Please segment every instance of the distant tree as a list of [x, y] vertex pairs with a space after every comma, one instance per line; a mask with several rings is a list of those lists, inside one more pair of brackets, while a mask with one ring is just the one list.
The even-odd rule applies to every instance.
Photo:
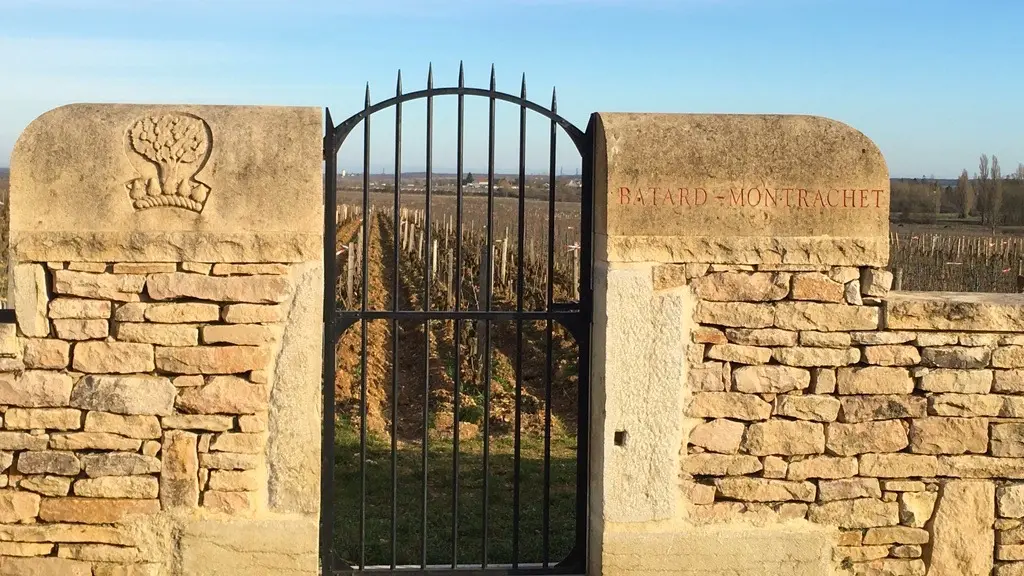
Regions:
[[1002, 201], [1003, 191], [1001, 171], [997, 157], [993, 155], [991, 165], [991, 181], [990, 185], [991, 191], [990, 195], [991, 199], [991, 213], [990, 224], [993, 229], [1000, 224], [1002, 217]]
[[977, 204], [982, 217], [982, 221], [983, 225], [989, 225], [991, 218], [991, 202], [989, 186], [989, 160], [986, 154], [981, 154], [979, 161], [979, 170], [977, 176], [977, 183], [975, 187]]
[[1015, 173], [1015, 179], [1020, 180], [1024, 180], [1024, 163], [1019, 163], [1017, 169]]
[[974, 208], [975, 200], [975, 193], [966, 169], [964, 169], [959, 177], [956, 188], [956, 197], [961, 218], [968, 218]]
[[469, 172], [463, 179], [462, 183], [465, 184], [471, 184], [475, 182], [475, 178], [473, 174], [474, 173]]

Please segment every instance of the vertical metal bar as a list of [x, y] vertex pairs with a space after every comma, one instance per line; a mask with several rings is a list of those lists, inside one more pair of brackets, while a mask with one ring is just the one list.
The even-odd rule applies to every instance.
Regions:
[[367, 84], [364, 107], [364, 120], [363, 190], [362, 255], [361, 272], [362, 276], [361, 297], [361, 310], [364, 314], [361, 319], [360, 389], [360, 539], [359, 569], [366, 568], [366, 484], [368, 392], [367, 368], [368, 324], [365, 315], [368, 309], [368, 247], [370, 243], [370, 207], [369, 186], [370, 164], [370, 108], [371, 104], [369, 86]]
[[[513, 525], [512, 562], [513, 568], [518, 568], [520, 551], [521, 479], [521, 439], [523, 331], [523, 323], [521, 318], [516, 319], [516, 360], [515, 421], [513, 487]], [[517, 256], [516, 311], [521, 314], [524, 308], [523, 298], [524, 294], [525, 197], [525, 186], [526, 172], [525, 165], [526, 143], [526, 106], [521, 102], [520, 109], [519, 148], [519, 184]], [[524, 73], [523, 77], [520, 97], [522, 101], [526, 101], [526, 82]]]
[[326, 112], [324, 147], [325, 172], [324, 177], [324, 245], [325, 283], [323, 313], [324, 328], [323, 335], [323, 366], [322, 370], [323, 400], [321, 487], [320, 543], [321, 570], [326, 574], [334, 569], [333, 531], [334, 505], [333, 499], [335, 428], [335, 358], [337, 337], [335, 333], [337, 272], [336, 247], [337, 236], [336, 217], [337, 195], [337, 158], [333, 120], [328, 108]]
[[[487, 568], [489, 509], [489, 455], [490, 439], [489, 434], [491, 367], [491, 322], [489, 318], [484, 320], [484, 369], [483, 392], [484, 411], [483, 434], [483, 489], [482, 534], [482, 567]], [[485, 265], [486, 265], [485, 310], [491, 312], [492, 306], [493, 266], [493, 251], [494, 166], [495, 146], [495, 116], [496, 100], [494, 94], [496, 90], [495, 70], [492, 63], [490, 86], [489, 109], [487, 206], [487, 232]]]
[[[461, 311], [462, 274], [463, 213], [462, 208], [463, 199], [464, 139], [464, 72], [463, 65], [460, 61], [458, 89], [457, 153], [456, 204], [456, 227], [454, 285], [455, 294], [454, 305], [456, 311]], [[461, 416], [461, 321], [454, 320], [455, 326], [454, 337], [455, 359], [454, 389], [453, 460], [452, 529], [452, 569], [457, 568], [458, 550], [459, 484], [460, 422]]]
[[[398, 493], [397, 464], [398, 405], [399, 401], [398, 370], [398, 327], [397, 318], [392, 318], [392, 411], [391, 434], [391, 479], [392, 483], [391, 520], [391, 569], [395, 568], [397, 564]], [[395, 106], [395, 129], [394, 220], [392, 308], [394, 312], [398, 312], [400, 265], [399, 239], [400, 217], [401, 154], [402, 105], [400, 101]], [[396, 96], [401, 96], [402, 92], [401, 74], [399, 70], [396, 91]]]
[[[437, 256], [431, 249], [432, 220], [431, 215], [432, 169], [433, 97], [428, 93], [433, 89], [432, 64], [428, 70], [427, 88], [426, 151], [425, 210], [426, 257], [425, 266], [424, 310], [429, 312], [432, 275], [432, 259]], [[427, 561], [428, 491], [427, 487], [428, 477], [428, 430], [430, 383], [430, 345], [431, 333], [429, 320], [425, 320], [424, 366], [425, 374], [423, 409], [422, 457], [423, 461], [422, 480], [422, 537], [421, 568], [426, 569]]]
[[[543, 501], [542, 540], [543, 562], [544, 568], [550, 565], [550, 511], [551, 457], [552, 398], [553, 362], [553, 320], [547, 319], [546, 326], [545, 413], [543, 474], [544, 478]], [[556, 179], [555, 175], [556, 161], [557, 125], [553, 118], [550, 123], [549, 191], [548, 222], [547, 301], [547, 309], [550, 313], [554, 299], [554, 264], [555, 242], [555, 201]], [[554, 114], [557, 109], [556, 95], [553, 88], [551, 109]]]

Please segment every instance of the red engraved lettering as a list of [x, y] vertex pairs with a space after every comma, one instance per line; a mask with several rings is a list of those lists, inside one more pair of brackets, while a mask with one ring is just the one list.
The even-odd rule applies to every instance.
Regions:
[[866, 201], [867, 197], [868, 190], [864, 189], [859, 190], [860, 206], [858, 207], [862, 208], [867, 207]]
[[689, 188], [679, 188], [679, 204], [683, 206], [684, 202], [687, 206], [691, 205], [689, 193]]
[[662, 204], [669, 203], [667, 204], [675, 205], [675, 199], [672, 193], [671, 189], [666, 189], [662, 200]]
[[694, 206], [701, 206], [705, 205], [708, 199], [708, 194], [706, 190], [702, 188], [696, 188], [694, 192]]
[[[748, 189], [746, 196], [747, 204], [753, 206], [757, 206], [761, 204], [762, 194], [759, 188]], [[756, 192], [756, 196], [754, 195]]]
[[739, 191], [730, 188], [731, 196], [731, 201], [732, 205], [745, 206], [745, 199], [743, 193], [744, 192], [742, 188], [739, 189]]
[[792, 207], [791, 200], [791, 196], [790, 196], [793, 191], [793, 189], [791, 189], [787, 188], [782, 190], [786, 193], [786, 207], [788, 208]]
[[778, 199], [777, 195], [778, 190], [773, 191], [766, 188], [764, 193], [765, 205], [767, 207], [770, 201], [773, 207], [778, 205]]
[[843, 208], [856, 207], [855, 199], [854, 195], [856, 190], [848, 189], [843, 189]]
[[838, 189], [833, 189], [828, 192], [827, 196], [828, 206], [833, 207], [838, 207], [838, 199], [834, 204], [833, 199], [833, 193], [839, 196], [840, 192]]
[[643, 193], [642, 188], [638, 188], [635, 195], [634, 203], [642, 206], [645, 205]]
[[797, 207], [800, 208], [805, 207], [809, 207], [806, 197], [807, 193], [807, 189], [797, 189], [798, 195], [798, 203]]
[[650, 189], [650, 195], [652, 198], [652, 202], [654, 206], [658, 206], [658, 196], [659, 188], [655, 187], [654, 187]]
[[815, 206], [820, 205], [823, 209], [826, 205], [825, 204], [824, 198], [822, 194], [820, 189], [815, 191], [815, 196], [812, 205]]
[[875, 207], [879, 208], [881, 207], [880, 202], [880, 196], [883, 191], [885, 190], [877, 189], [871, 191], [875, 193]]
[[629, 204], [631, 199], [631, 190], [627, 187], [620, 187], [619, 193], [620, 195], [620, 204]]

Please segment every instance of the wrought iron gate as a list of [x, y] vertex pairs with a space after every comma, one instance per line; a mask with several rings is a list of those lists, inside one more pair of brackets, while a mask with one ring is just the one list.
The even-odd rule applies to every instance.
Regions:
[[[525, 78], [520, 96], [497, 92], [493, 67], [489, 89], [466, 88], [461, 65], [457, 87], [435, 88], [429, 71], [426, 89], [403, 94], [400, 73], [395, 97], [371, 105], [368, 86], [363, 109], [335, 126], [328, 110], [324, 143], [325, 181], [324, 423], [322, 476], [321, 561], [323, 574], [378, 570], [414, 573], [477, 572], [517, 574], [584, 574], [586, 565], [588, 425], [592, 297], [592, 137], [557, 114], [554, 92], [550, 109], [527, 100]], [[465, 104], [467, 97], [486, 98], [489, 106], [487, 196], [469, 194], [464, 162]], [[499, 100], [519, 107], [519, 174], [508, 201], [497, 197], [495, 174], [495, 108]], [[420, 202], [402, 171], [402, 105], [415, 100], [426, 100], [426, 140], [421, 209], [403, 207], [403, 200]], [[442, 175], [433, 174], [434, 98], [457, 97], [456, 175], [442, 187]], [[531, 190], [547, 188], [546, 199], [527, 200], [527, 111], [550, 119], [550, 161], [544, 183]], [[371, 182], [370, 117], [387, 109], [395, 110], [395, 166], [387, 185]], [[339, 204], [338, 151], [360, 123], [364, 136], [357, 208]], [[568, 184], [555, 174], [558, 130], [564, 131], [581, 155], [581, 167], [578, 202], [556, 203], [556, 190]], [[496, 202], [515, 210], [516, 235], [496, 239]], [[408, 351], [422, 368], [422, 378], [400, 376], [399, 357]], [[369, 346], [391, 357], [390, 379], [376, 359], [368, 364]], [[497, 402], [515, 403], [511, 422], [498, 421]], [[469, 203], [482, 210], [486, 201], [486, 223], [479, 225], [466, 213]], [[407, 423], [399, 413], [403, 397], [417, 403]], [[556, 430], [553, 402], [572, 413], [557, 421], [569, 429]], [[524, 376], [524, 365], [543, 363], [543, 376]], [[573, 227], [579, 231], [578, 245], [563, 234], [564, 243], [557, 247], [558, 235]], [[541, 257], [530, 260], [537, 235], [547, 241]], [[378, 187], [391, 192], [386, 205], [377, 206]], [[526, 446], [544, 456], [523, 461]], [[501, 357], [494, 349], [496, 340], [511, 353]], [[576, 267], [559, 266], [565, 253]], [[494, 510], [510, 491], [511, 503]], [[390, 301], [380, 301], [381, 290], [390, 290]], [[496, 296], [495, 283], [505, 287], [502, 297]], [[503, 451], [511, 442], [511, 464]], [[526, 418], [536, 425], [526, 433]]]

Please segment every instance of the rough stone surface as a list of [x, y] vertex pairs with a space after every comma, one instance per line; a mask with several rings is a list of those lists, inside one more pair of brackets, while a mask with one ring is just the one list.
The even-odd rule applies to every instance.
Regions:
[[825, 456], [812, 456], [807, 458], [790, 462], [787, 476], [788, 480], [805, 480], [811, 478], [837, 479], [854, 477], [857, 473], [858, 465], [856, 458], [840, 458]]
[[47, 317], [47, 308], [48, 294], [45, 269], [39, 264], [16, 264], [10, 267], [10, 290], [9, 295], [13, 300], [13, 305], [16, 315], [18, 327], [25, 336], [39, 338], [49, 336], [50, 326]]
[[818, 505], [811, 505], [808, 514], [808, 519], [812, 522], [837, 526], [843, 528], [868, 528], [884, 526], [896, 526], [899, 522], [899, 515], [898, 504], [894, 502], [885, 502], [871, 498], [858, 498], [854, 499], [837, 500]]
[[991, 434], [991, 455], [999, 457], [1024, 457], [1024, 424], [1014, 423], [998, 423], [992, 425]]
[[28, 370], [18, 377], [0, 374], [0, 404], [23, 407], [63, 407], [69, 405], [72, 389], [72, 378], [66, 374], [46, 371]]
[[995, 517], [994, 509], [995, 495], [994, 485], [990, 481], [952, 480], [943, 485], [939, 499], [932, 528], [933, 540], [929, 576], [962, 576], [968, 574], [989, 574], [993, 566], [994, 533], [992, 527]]
[[186, 273], [151, 274], [146, 281], [146, 288], [149, 295], [156, 300], [166, 300], [180, 298], [191, 298], [219, 302], [264, 303], [279, 303], [284, 301], [287, 297], [290, 286], [286, 277], [278, 276], [248, 276], [216, 277]]
[[53, 326], [57, 337], [65, 340], [80, 341], [106, 338], [109, 334], [109, 324], [107, 320], [97, 319], [62, 319], [60, 320], [53, 320]]
[[232, 325], [226, 326], [215, 325], [203, 327], [202, 333], [204, 344], [219, 344], [252, 345], [256, 346], [274, 343], [278, 332], [270, 326], [258, 325]]
[[[202, 386], [183, 389], [177, 399], [177, 407], [186, 412], [204, 414], [252, 414], [268, 409], [268, 391], [266, 386], [253, 384], [241, 378], [229, 376], [217, 376], [209, 379], [208, 383]], [[766, 411], [770, 414], [770, 406], [761, 401], [767, 407]], [[769, 416], [765, 414], [763, 420]]]
[[138, 451], [141, 445], [141, 440], [129, 438], [114, 434], [97, 432], [74, 432], [76, 433], [62, 434], [58, 433], [51, 436], [50, 447], [59, 450], [104, 450], [127, 451]]
[[93, 576], [91, 563], [54, 557], [8, 557], [0, 557], [0, 576]]
[[285, 574], [299, 576], [315, 576], [318, 571], [318, 526], [316, 518], [290, 517], [242, 521], [238, 520], [205, 520], [189, 523], [181, 539], [182, 567], [184, 574], [208, 574], [212, 576], [239, 574]]
[[819, 492], [818, 497], [821, 502], [828, 502], [838, 500], [847, 500], [864, 498], [879, 499], [883, 496], [878, 480], [874, 478], [861, 478], [857, 477], [834, 480], [823, 480], [819, 482]]
[[985, 453], [988, 449], [988, 421], [984, 419], [952, 418], [946, 417], [932, 417], [912, 420], [910, 430], [911, 450], [916, 453], [935, 454]]
[[750, 425], [744, 438], [743, 447], [748, 453], [759, 456], [774, 454], [784, 455], [817, 454], [823, 453], [825, 449], [825, 437], [824, 428], [821, 424], [796, 421], [773, 420], [766, 422], [759, 422]]
[[91, 411], [86, 414], [84, 428], [86, 432], [110, 433], [138, 439], [148, 439], [159, 438], [161, 434], [160, 422], [156, 416], [130, 415], [124, 415], [95, 411]]
[[66, 270], [58, 270], [53, 273], [54, 283], [54, 291], [58, 294], [103, 300], [110, 300], [124, 302], [138, 301], [147, 277], [140, 275], [116, 275], [112, 274], [79, 272]]
[[910, 394], [914, 389], [914, 381], [907, 370], [903, 368], [897, 368], [872, 366], [860, 368], [839, 368], [837, 372], [837, 389], [839, 394], [847, 395], [860, 394]]
[[936, 457], [927, 455], [898, 454], [865, 454], [860, 457], [860, 467], [859, 472], [862, 476], [890, 478], [933, 477], [939, 474], [939, 465]]
[[168, 431], [164, 437], [162, 451], [163, 468], [160, 478], [160, 500], [164, 509], [185, 507], [194, 508], [198, 506], [200, 490], [198, 475], [197, 434], [180, 431]]
[[70, 362], [70, 343], [61, 340], [51, 339], [23, 339], [23, 356], [24, 364], [27, 369], [46, 369], [61, 370], [67, 368]]
[[75, 482], [74, 487], [75, 496], [85, 497], [106, 498], [154, 499], [158, 496], [160, 489], [159, 481], [153, 476], [106, 476], [106, 477], [82, 479]]
[[222, 318], [224, 322], [231, 324], [272, 323], [285, 321], [286, 313], [284, 307], [280, 305], [236, 304], [228, 304], [223, 308]]
[[894, 279], [892, 272], [886, 270], [873, 268], [861, 268], [860, 282], [862, 289], [862, 294], [866, 296], [881, 297], [888, 295]]
[[117, 323], [116, 328], [116, 337], [119, 341], [151, 344], [161, 346], [198, 346], [198, 329], [192, 326], [182, 325], [162, 325], [142, 323]]
[[92, 524], [110, 524], [123, 521], [134, 515], [145, 514], [153, 514], [160, 511], [158, 500], [119, 499], [69, 497], [62, 498], [44, 498], [39, 505], [39, 516], [41, 520], [48, 522], [70, 522]]
[[921, 377], [919, 388], [925, 391], [943, 393], [963, 393], [967, 394], [974, 393], [986, 394], [990, 392], [993, 382], [993, 370], [971, 370], [937, 369], [929, 372]]
[[779, 480], [739, 477], [728, 477], [716, 480], [716, 486], [719, 493], [726, 498], [738, 500], [757, 502], [796, 501], [813, 502], [816, 494], [816, 486], [810, 482], [798, 482]]
[[698, 425], [690, 432], [689, 441], [691, 445], [698, 446], [710, 451], [728, 454], [738, 453], [745, 428], [742, 423], [725, 419], [716, 419], [704, 424]]
[[792, 285], [791, 298], [795, 300], [804, 300], [824, 302], [842, 302], [844, 298], [844, 283], [837, 282], [826, 275], [818, 272], [796, 273], [792, 279]]
[[924, 528], [932, 516], [938, 496], [937, 492], [923, 492], [905, 492], [899, 495], [900, 515], [901, 523], [918, 528]]
[[77, 408], [128, 415], [167, 415], [172, 413], [177, 389], [167, 378], [148, 376], [109, 376], [87, 375], [74, 387], [71, 397], [71, 405]]
[[81, 427], [81, 414], [79, 410], [60, 408], [40, 409], [9, 408], [4, 415], [4, 425], [6, 429], [21, 430], [46, 429], [59, 430], [73, 430]]
[[687, 409], [687, 414], [692, 417], [705, 418], [728, 418], [747, 421], [766, 420], [770, 417], [772, 410], [772, 405], [755, 396], [741, 393], [721, 392], [702, 392], [694, 395]]
[[847, 396], [840, 398], [841, 408], [839, 420], [846, 423], [855, 423], [876, 420], [885, 420], [907, 418], [924, 418], [927, 414], [927, 399], [919, 396], [889, 395]]
[[106, 476], [127, 476], [157, 473], [161, 471], [161, 463], [159, 459], [140, 454], [123, 452], [109, 452], [105, 453], [82, 455], [81, 460], [86, 473], [91, 478]]
[[806, 302], [783, 302], [776, 305], [775, 326], [783, 329], [794, 330], [841, 331], [864, 330], [874, 330], [878, 328], [880, 319], [879, 310], [873, 307]]
[[268, 348], [253, 346], [196, 346], [192, 347], [157, 348], [155, 357], [156, 367], [162, 371], [179, 374], [236, 374], [265, 368], [270, 358]]
[[51, 319], [108, 319], [111, 315], [111, 302], [104, 300], [98, 300], [63, 297], [57, 297], [50, 301], [48, 314]]
[[984, 347], [941, 346], [925, 348], [921, 351], [923, 365], [941, 368], [974, 369], [986, 368], [994, 354], [991, 349]]
[[1017, 294], [905, 292], [889, 294], [885, 301], [887, 328], [897, 330], [938, 330], [961, 331], [1017, 332], [1024, 331], [1024, 300]]
[[835, 348], [849, 349], [852, 344], [852, 340], [849, 334], [845, 332], [830, 332], [808, 331], [801, 331], [799, 334], [799, 342], [801, 346], [810, 347]]
[[792, 367], [770, 365], [772, 366], [747, 366], [734, 369], [732, 375], [735, 390], [739, 392], [752, 393], [782, 393], [807, 389], [810, 384], [810, 372], [806, 370]]
[[715, 302], [701, 301], [697, 306], [696, 319], [699, 323], [704, 324], [741, 328], [771, 328], [775, 318], [775, 310], [771, 305], [739, 302]]
[[840, 401], [830, 396], [822, 395], [783, 395], [776, 400], [775, 414], [798, 419], [825, 422], [831, 422], [836, 420], [841, 406]]
[[88, 341], [75, 344], [73, 351], [73, 365], [74, 369], [81, 372], [99, 374], [116, 374], [146, 372], [153, 371], [155, 367], [153, 346], [148, 344], [113, 342]]
[[746, 455], [729, 455], [705, 453], [687, 455], [683, 460], [683, 467], [685, 472], [695, 475], [724, 476], [729, 476], [750, 474], [762, 470], [762, 464], [757, 457]]
[[147, 305], [144, 311], [144, 319], [150, 322], [169, 324], [215, 322], [220, 318], [220, 308], [217, 304], [197, 303], [156, 303]]
[[875, 365], [886, 366], [913, 366], [918, 364], [922, 360], [916, 347], [912, 346], [898, 345], [880, 345], [878, 346], [867, 346], [864, 350], [864, 358], [866, 363]]
[[693, 280], [692, 284], [696, 294], [700, 299], [708, 301], [740, 301], [759, 302], [780, 300], [786, 297], [790, 290], [790, 274], [778, 272], [774, 273], [754, 272], [723, 272], [710, 274]]
[[828, 367], [845, 366], [857, 363], [860, 358], [860, 351], [854, 348], [846, 349], [817, 348], [813, 347], [789, 347], [787, 348], [775, 348], [773, 356], [779, 363], [791, 366], [804, 367]]
[[826, 426], [826, 446], [829, 452], [835, 454], [843, 456], [850, 456], [867, 453], [892, 452], [897, 452], [908, 446], [909, 440], [906, 432], [900, 421], [890, 420], [872, 421], [853, 424], [831, 423]]
[[0, 522], [7, 523], [14, 523], [30, 521], [38, 515], [39, 511], [41, 498], [38, 494], [8, 490], [0, 490]]
[[752, 346], [781, 346], [785, 347], [796, 346], [798, 342], [798, 332], [770, 328], [758, 329], [730, 328], [725, 330], [725, 334], [728, 340], [736, 344]]

